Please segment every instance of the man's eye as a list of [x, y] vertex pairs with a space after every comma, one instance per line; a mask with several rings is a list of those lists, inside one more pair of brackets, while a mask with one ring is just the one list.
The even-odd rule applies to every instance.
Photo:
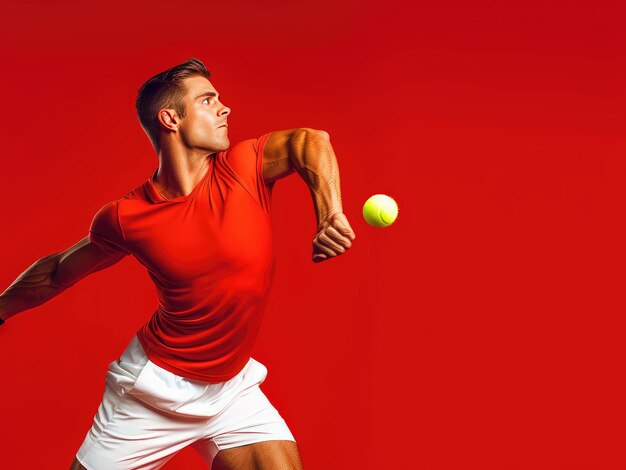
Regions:
[[209, 100], [209, 98], [207, 98], [202, 102], [205, 103], [203, 102], [208, 102]]

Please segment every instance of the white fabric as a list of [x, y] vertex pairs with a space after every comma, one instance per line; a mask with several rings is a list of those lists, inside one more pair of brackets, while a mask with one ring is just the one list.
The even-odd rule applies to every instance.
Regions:
[[210, 468], [213, 459], [219, 450], [269, 440], [295, 440], [285, 422], [263, 393], [259, 386], [267, 377], [267, 367], [252, 358], [236, 376], [226, 382], [210, 383], [183, 378], [158, 366], [149, 360], [135, 335], [119, 359], [111, 363], [106, 374], [105, 391], [92, 426], [75, 457], [89, 470], [159, 469], [178, 452], [189, 444], [196, 449]]

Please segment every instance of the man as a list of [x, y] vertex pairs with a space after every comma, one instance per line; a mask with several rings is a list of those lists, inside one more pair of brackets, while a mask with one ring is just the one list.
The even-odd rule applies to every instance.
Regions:
[[318, 231], [313, 241], [313, 262], [320, 262], [338, 256], [350, 248], [355, 235], [342, 211], [337, 162], [327, 132], [305, 128], [277, 131], [230, 146], [228, 135], [228, 109], [209, 80], [210, 74], [200, 60], [191, 59], [149, 79], [138, 91], [136, 106], [140, 122], [158, 154], [159, 167], [148, 180], [119, 199], [104, 205], [92, 219], [89, 235], [65, 251], [42, 258], [23, 272], [0, 297], [0, 317], [3, 321], [24, 310], [40, 305], [90, 274], [114, 264], [130, 254], [145, 266], [156, 286], [160, 305], [149, 321], [138, 331], [118, 361], [111, 362], [106, 375], [106, 389], [94, 422], [72, 464], [72, 469], [159, 469], [186, 445], [192, 445], [212, 469], [302, 469], [297, 445], [287, 425], [259, 388], [268, 370], [250, 356], [269, 293], [274, 272], [269, 212], [271, 192], [275, 181], [296, 171], [310, 187], [318, 221]]

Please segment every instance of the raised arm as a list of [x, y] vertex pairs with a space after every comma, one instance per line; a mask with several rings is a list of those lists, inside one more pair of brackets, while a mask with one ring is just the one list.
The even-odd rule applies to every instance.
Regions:
[[124, 254], [106, 253], [91, 241], [87, 236], [61, 253], [52, 254], [39, 259], [20, 275], [0, 296], [0, 320], [5, 320], [20, 312], [33, 308], [46, 302], [91, 273], [101, 270], [114, 264], [124, 258]]
[[327, 132], [308, 128], [298, 128], [272, 132], [266, 141], [263, 152], [263, 177], [267, 184], [292, 173], [297, 172], [309, 187], [315, 208], [318, 226], [318, 231], [313, 241], [313, 262], [319, 262], [339, 255], [350, 249], [356, 236], [343, 212], [340, 185], [339, 171], [336, 157]]

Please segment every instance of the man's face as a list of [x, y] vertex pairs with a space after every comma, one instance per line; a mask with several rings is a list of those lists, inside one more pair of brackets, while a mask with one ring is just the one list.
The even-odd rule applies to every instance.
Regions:
[[186, 94], [184, 99], [186, 114], [180, 121], [179, 130], [182, 141], [187, 147], [200, 149], [212, 152], [220, 152], [228, 149], [230, 145], [228, 136], [227, 117], [230, 113], [230, 109], [220, 102], [218, 93], [209, 80], [202, 76], [192, 76], [185, 79], [183, 83], [186, 88]]

